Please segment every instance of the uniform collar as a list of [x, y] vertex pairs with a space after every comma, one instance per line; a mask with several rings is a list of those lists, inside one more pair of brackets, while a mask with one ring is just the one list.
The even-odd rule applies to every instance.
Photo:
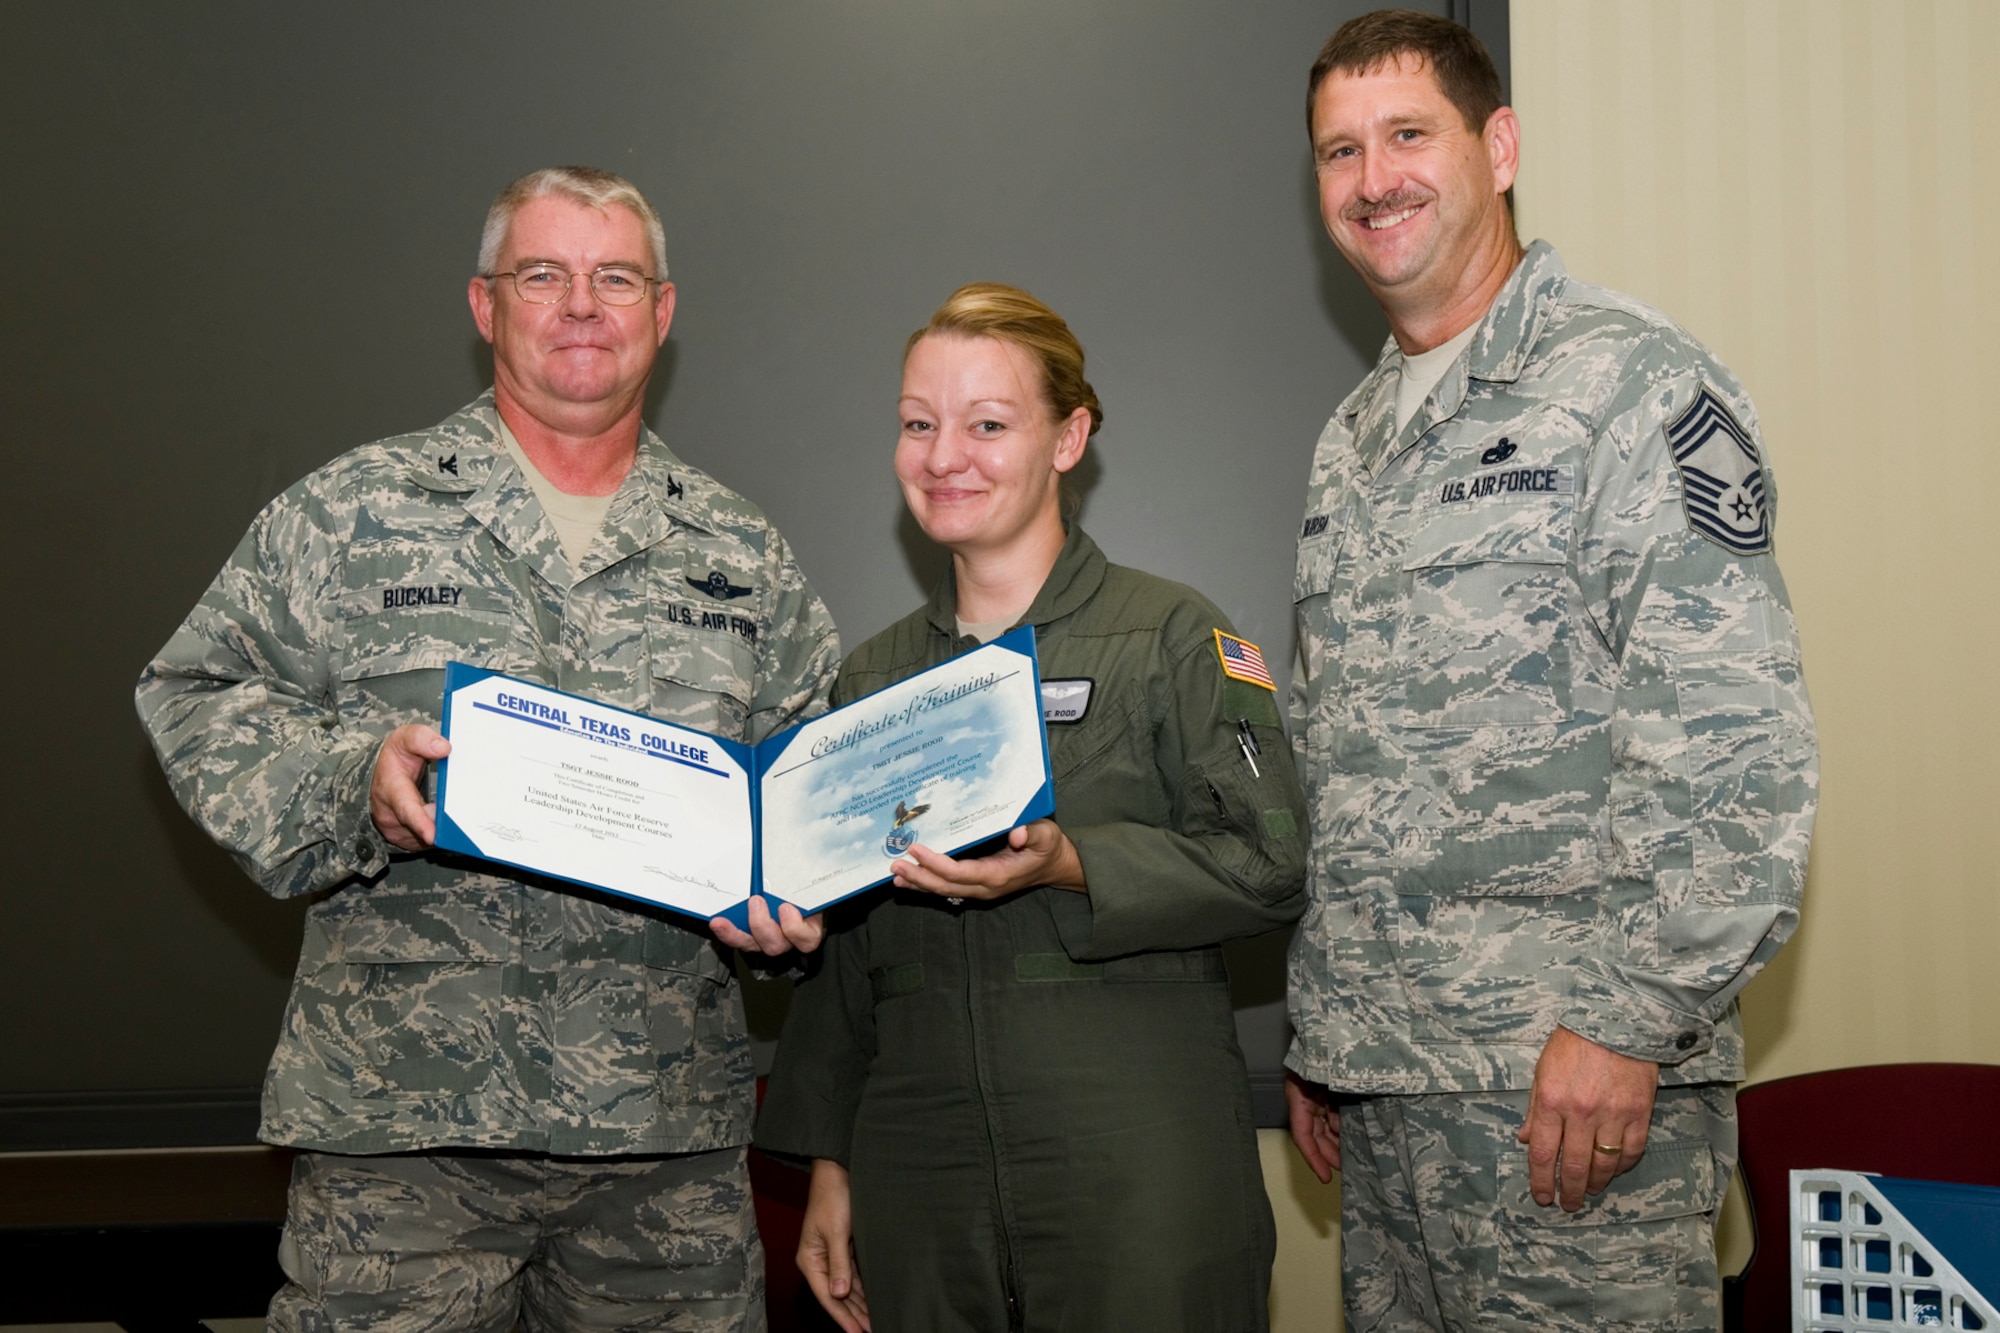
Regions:
[[1533, 243], [1488, 310], [1468, 350], [1468, 376], [1490, 382], [1512, 383], [1519, 378], [1568, 282], [1567, 270], [1549, 243], [1540, 239]]
[[[1102, 584], [1108, 562], [1099, 547], [1076, 522], [1067, 525], [1065, 542], [1047, 578], [1019, 623], [1040, 627], [1066, 617], [1086, 603]], [[953, 641], [957, 636], [955, 572], [949, 563], [927, 602], [926, 613], [931, 625]]]
[[[412, 463], [412, 479], [428, 491], [462, 496], [466, 511], [492, 531], [507, 548], [521, 554], [558, 585], [573, 582], [565, 554], [528, 481], [500, 442], [497, 408], [490, 388], [428, 433], [427, 451]], [[703, 474], [691, 472], [650, 429], [643, 426], [633, 469], [614, 496], [604, 524], [609, 546], [596, 545], [574, 578], [585, 577], [663, 541], [675, 522], [710, 533], [718, 531], [717, 485]]]
[[1462, 406], [1471, 380], [1510, 384], [1519, 378], [1568, 282], [1567, 271], [1550, 244], [1539, 239], [1530, 246], [1489, 307], [1467, 349], [1462, 372], [1448, 370], [1428, 400], [1399, 432], [1393, 423], [1402, 355], [1392, 337], [1386, 341], [1375, 367], [1336, 412], [1343, 418], [1362, 466], [1371, 477], [1441, 421], [1450, 419]]
[[410, 479], [421, 488], [442, 494], [470, 495], [484, 488], [499, 461], [508, 461], [498, 433], [499, 422], [492, 391], [488, 390], [423, 435], [426, 450], [411, 462]]

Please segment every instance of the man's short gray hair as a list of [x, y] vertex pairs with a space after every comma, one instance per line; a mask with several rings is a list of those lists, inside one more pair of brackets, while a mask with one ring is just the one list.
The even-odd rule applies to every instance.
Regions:
[[477, 271], [481, 276], [495, 272], [512, 218], [521, 207], [540, 197], [557, 196], [600, 211], [612, 206], [626, 207], [641, 220], [651, 245], [656, 278], [664, 282], [668, 275], [663, 224], [658, 214], [633, 183], [615, 174], [587, 166], [565, 166], [541, 169], [518, 178], [500, 191], [489, 209], [482, 233]]

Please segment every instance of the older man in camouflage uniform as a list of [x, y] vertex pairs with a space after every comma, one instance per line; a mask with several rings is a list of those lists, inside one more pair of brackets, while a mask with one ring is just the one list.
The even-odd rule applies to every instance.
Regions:
[[1379, 1329], [1704, 1329], [1719, 1323], [1712, 1222], [1734, 1160], [1733, 1083], [1744, 1071], [1735, 996], [1796, 925], [1816, 791], [1815, 747], [1793, 620], [1773, 554], [1774, 501], [1751, 406], [1737, 381], [1681, 328], [1633, 300], [1571, 279], [1546, 243], [1522, 251], [1505, 197], [1515, 172], [1518, 129], [1487, 54], [1465, 30], [1431, 16], [1385, 10], [1350, 22], [1327, 45], [1313, 71], [1308, 116], [1325, 226], [1387, 313], [1393, 336], [1376, 368], [1338, 409], [1316, 447], [1295, 574], [1301, 654], [1292, 718], [1313, 812], [1312, 902], [1291, 956], [1293, 1138], [1321, 1178], [1342, 1170], [1345, 1297], [1350, 1333]]
[[[494, 389], [429, 430], [364, 446], [318, 470], [272, 502], [138, 686], [138, 706], [177, 796], [199, 823], [275, 896], [312, 895], [300, 965], [265, 1089], [262, 1138], [299, 1148], [281, 1257], [290, 1281], [271, 1306], [273, 1329], [763, 1328], [762, 1278], [743, 1156], [752, 1114], [751, 1067], [741, 1003], [726, 951], [694, 923], [431, 850], [434, 814], [417, 785], [449, 745], [434, 729], [446, 661], [462, 660], [749, 742], [822, 710], [840, 656], [832, 624], [777, 533], [757, 508], [675, 457], [641, 422], [644, 390], [674, 309], [658, 215], [629, 182], [590, 168], [559, 168], [522, 177], [495, 200], [469, 296], [478, 329], [494, 345]], [[788, 908], [776, 922], [757, 906], [750, 935], [710, 922], [726, 944], [768, 952], [816, 944], [819, 927]]]

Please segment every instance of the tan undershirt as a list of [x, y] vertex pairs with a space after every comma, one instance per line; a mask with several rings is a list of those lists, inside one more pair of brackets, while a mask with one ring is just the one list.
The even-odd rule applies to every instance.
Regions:
[[1413, 356], [1405, 353], [1400, 371], [1396, 412], [1397, 431], [1401, 430], [1416, 413], [1448, 369], [1471, 340], [1481, 325], [1476, 322], [1437, 347]]
[[973, 637], [982, 644], [990, 642], [1012, 628], [1017, 617], [1011, 616], [984, 622], [970, 622], [955, 616], [956, 631], [959, 635]]
[[615, 493], [602, 496], [574, 495], [561, 490], [540, 473], [502, 419], [499, 428], [501, 442], [528, 481], [557, 536], [572, 570], [578, 569], [603, 526]]

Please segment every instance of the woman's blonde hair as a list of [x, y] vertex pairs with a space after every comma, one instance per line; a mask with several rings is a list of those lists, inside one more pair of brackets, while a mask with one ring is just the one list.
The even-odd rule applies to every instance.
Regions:
[[1080, 407], [1088, 409], [1091, 435], [1095, 435], [1103, 422], [1103, 411], [1094, 390], [1084, 376], [1085, 351], [1064, 320], [1053, 310], [1026, 291], [1003, 283], [969, 283], [955, 290], [922, 327], [910, 335], [905, 346], [905, 361], [920, 339], [933, 335], [990, 337], [1021, 346], [1033, 356], [1042, 369], [1045, 397], [1057, 421], [1065, 420]]

